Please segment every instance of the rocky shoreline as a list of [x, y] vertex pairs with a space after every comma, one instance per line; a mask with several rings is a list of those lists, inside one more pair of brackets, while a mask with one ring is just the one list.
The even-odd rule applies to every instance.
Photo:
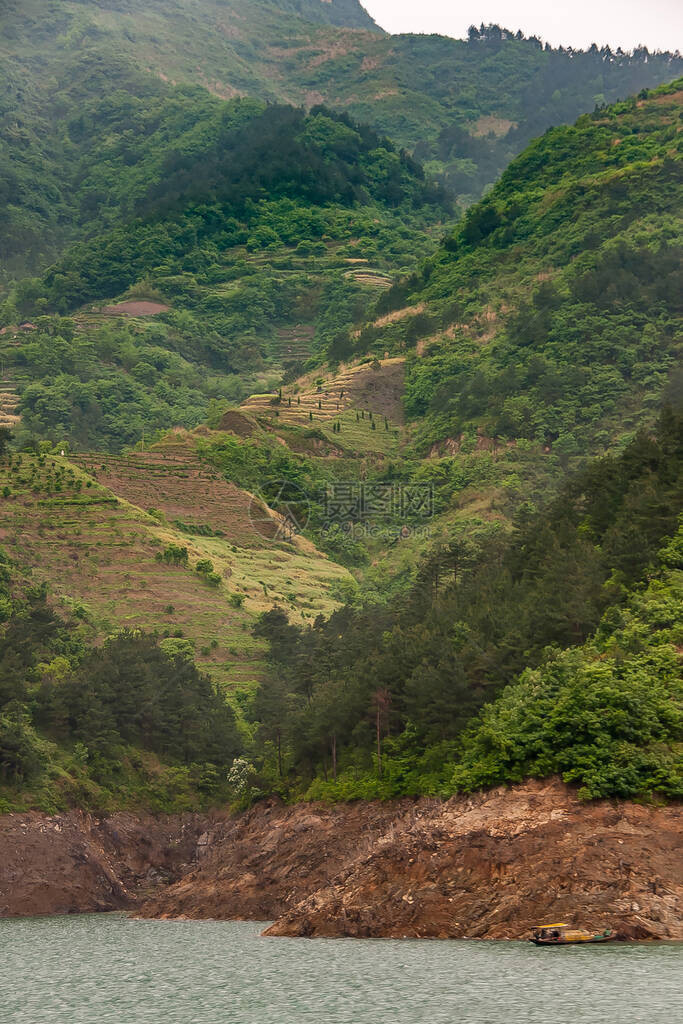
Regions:
[[526, 784], [444, 802], [430, 799], [342, 805], [263, 803], [237, 818], [224, 813], [162, 817], [118, 813], [102, 819], [75, 812], [49, 817], [35, 813], [0, 817], [0, 917], [124, 910], [146, 918], [273, 920], [265, 935], [519, 939], [543, 919], [564, 920], [591, 928], [614, 927], [623, 938], [683, 940], [681, 806], [655, 807], [616, 801], [581, 804], [571, 789], [555, 781]]

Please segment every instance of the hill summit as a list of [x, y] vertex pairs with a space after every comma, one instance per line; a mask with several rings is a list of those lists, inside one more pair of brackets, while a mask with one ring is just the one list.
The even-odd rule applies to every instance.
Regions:
[[275, 7], [287, 14], [293, 14], [311, 22], [318, 22], [344, 28], [363, 29], [373, 31], [381, 31], [375, 22], [358, 0], [265, 0], [250, 0], [251, 3]]

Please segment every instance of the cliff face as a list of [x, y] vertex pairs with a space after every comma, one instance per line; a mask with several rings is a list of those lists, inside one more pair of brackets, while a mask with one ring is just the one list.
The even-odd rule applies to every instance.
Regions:
[[121, 813], [102, 819], [74, 812], [52, 816], [35, 813], [0, 816], [0, 917], [28, 916], [117, 910], [135, 906], [136, 901], [174, 880], [187, 870], [196, 853], [198, 841], [206, 827], [206, 820], [192, 815], [165, 819]]
[[556, 784], [547, 787], [529, 785], [417, 810], [414, 819], [392, 827], [368, 853], [358, 855], [332, 883], [297, 904], [266, 931], [267, 935], [354, 936], [516, 939], [527, 937], [535, 924], [558, 920], [591, 928], [614, 927], [623, 938], [683, 938], [681, 906], [683, 868], [680, 810], [603, 802], [584, 806], [565, 788]]
[[77, 815], [52, 818], [9, 816], [0, 820], [0, 916], [130, 908], [143, 917], [275, 920], [266, 935], [385, 937], [522, 938], [541, 920], [563, 920], [593, 929], [612, 926], [625, 938], [683, 939], [681, 907], [683, 868], [680, 807], [657, 808], [614, 802], [581, 805], [570, 790], [558, 783], [534, 783], [451, 801], [402, 801], [390, 804], [259, 806], [242, 816], [161, 820], [120, 814], [98, 823]]
[[317, 803], [284, 807], [278, 804], [260, 805], [239, 818], [221, 822], [209, 835], [210, 841], [194, 869], [176, 883], [143, 904], [139, 912], [144, 917], [179, 917], [217, 919], [272, 920], [290, 912], [306, 897], [329, 890], [358, 858], [370, 855], [399, 822], [412, 820], [421, 805], [410, 800], [388, 804], [375, 803], [326, 806]]

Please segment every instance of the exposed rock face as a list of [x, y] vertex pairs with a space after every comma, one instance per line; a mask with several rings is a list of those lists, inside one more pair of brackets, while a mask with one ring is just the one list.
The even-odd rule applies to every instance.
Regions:
[[142, 906], [143, 915], [230, 918], [278, 918], [265, 934], [301, 936], [521, 938], [543, 920], [562, 920], [593, 928], [614, 927], [626, 938], [683, 938], [681, 911], [683, 868], [680, 807], [657, 808], [617, 802], [580, 804], [569, 788], [556, 783], [535, 783], [449, 801], [405, 801], [391, 805], [371, 804], [258, 808], [218, 830], [211, 852], [194, 871]]
[[97, 823], [77, 814], [48, 819], [35, 815], [0, 818], [0, 915], [67, 912], [132, 907], [139, 916], [273, 920], [266, 935], [417, 937], [523, 938], [543, 920], [562, 920], [588, 928], [615, 927], [624, 938], [682, 939], [683, 853], [680, 806], [657, 808], [619, 802], [579, 803], [570, 788], [555, 782], [527, 784], [466, 798], [330, 806], [262, 804], [236, 819], [222, 816], [162, 820], [121, 814]]
[[359, 854], [369, 855], [402, 815], [412, 816], [415, 806], [413, 800], [388, 804], [373, 803], [328, 806], [308, 804], [285, 807], [277, 803], [261, 804], [244, 815], [218, 824], [211, 834], [211, 841], [196, 867], [179, 881], [144, 904], [139, 913], [146, 917], [183, 917], [228, 920], [271, 920], [293, 909], [304, 898], [334, 885], [339, 876]]
[[268, 935], [482, 938], [526, 938], [534, 925], [546, 921], [565, 921], [597, 930], [611, 925], [622, 937], [683, 939], [681, 908], [683, 861], [680, 809], [603, 802], [582, 806], [565, 786], [537, 784], [499, 790], [470, 799], [457, 798], [431, 809], [416, 810], [415, 820], [390, 830], [368, 855], [357, 856], [332, 883], [301, 902], [266, 931]]
[[164, 818], [120, 813], [101, 819], [75, 812], [50, 817], [36, 813], [6, 815], [0, 818], [0, 917], [10, 917], [117, 910], [135, 906], [137, 901], [187, 871], [196, 852], [198, 835], [206, 828], [206, 820], [192, 815]]

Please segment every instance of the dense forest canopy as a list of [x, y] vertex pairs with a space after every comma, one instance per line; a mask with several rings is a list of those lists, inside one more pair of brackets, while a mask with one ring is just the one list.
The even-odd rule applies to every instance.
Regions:
[[[661, 576], [656, 573], [659, 549], [675, 534], [681, 503], [682, 418], [666, 410], [655, 438], [641, 433], [619, 458], [598, 460], [570, 481], [544, 512], [520, 515], [511, 536], [490, 533], [478, 543], [463, 535], [424, 559], [415, 587], [385, 607], [345, 608], [307, 629], [296, 628], [278, 609], [264, 615], [258, 629], [269, 640], [273, 673], [257, 694], [252, 711], [265, 747], [258, 762], [273, 779], [324, 776], [329, 788], [317, 783], [313, 791], [350, 797], [448, 791], [557, 772], [584, 785], [588, 796], [633, 795], [654, 788], [672, 796], [680, 785], [673, 744], [681, 742], [680, 679], [674, 646], [681, 608], [680, 538], [665, 551]], [[474, 726], [467, 725], [483, 704], [490, 705]], [[519, 675], [520, 682], [494, 698]]]
[[[65, 312], [92, 300], [115, 296], [163, 264], [173, 274], [191, 250], [212, 246], [220, 252], [244, 242], [263, 248], [271, 242], [283, 242], [275, 233], [258, 235], [262, 204], [288, 200], [292, 205], [292, 220], [285, 239], [291, 246], [324, 233], [326, 210], [376, 204], [387, 208], [435, 206], [443, 210], [447, 202], [439, 189], [425, 181], [421, 167], [373, 132], [320, 108], [306, 115], [299, 109], [239, 100], [223, 105], [192, 91], [191, 96], [159, 111], [143, 152], [135, 155], [132, 172], [125, 173], [131, 157], [126, 139], [127, 109], [119, 110], [116, 123], [109, 126], [122, 140], [119, 154], [108, 152], [100, 167], [90, 165], [83, 187], [85, 193], [106, 196], [110, 209], [119, 197], [118, 215], [107, 213], [116, 226], [69, 251], [44, 277], [35, 299], [44, 296], [49, 307]], [[301, 207], [324, 208], [316, 220], [297, 217]], [[179, 116], [190, 114], [190, 130], [181, 133], [174, 129]], [[77, 131], [92, 132], [87, 125]]]

